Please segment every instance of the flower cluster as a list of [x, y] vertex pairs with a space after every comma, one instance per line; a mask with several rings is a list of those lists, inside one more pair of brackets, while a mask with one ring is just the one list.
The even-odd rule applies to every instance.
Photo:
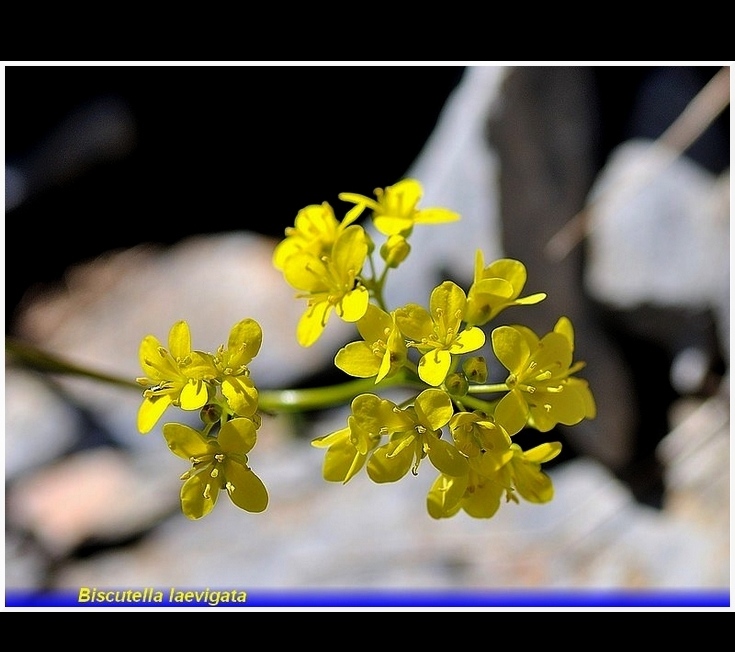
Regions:
[[261, 512], [266, 509], [268, 501], [267, 491], [261, 480], [250, 468], [247, 455], [256, 443], [258, 429], [261, 423], [258, 411], [258, 391], [250, 377], [248, 366], [262, 345], [262, 329], [256, 321], [248, 318], [241, 321], [232, 328], [226, 345], [221, 345], [214, 354], [192, 349], [190, 329], [186, 321], [179, 321], [170, 328], [167, 349], [151, 334], [142, 339], [139, 351], [140, 364], [146, 376], [135, 379], [144, 389], [143, 400], [138, 413], [138, 428], [142, 435], [151, 431], [169, 406], [191, 411], [198, 411], [203, 425], [201, 431], [180, 423], [166, 423], [163, 427], [163, 435], [171, 451], [191, 463], [193, 467], [182, 476], [181, 502], [183, 514], [192, 519], [202, 518], [212, 510], [221, 490], [225, 490], [234, 504], [248, 512]]
[[[574, 334], [570, 320], [562, 316], [549, 334], [539, 337], [523, 325], [497, 326], [487, 339], [483, 327], [509, 307], [537, 304], [547, 296], [541, 293], [522, 296], [527, 270], [519, 260], [501, 259], [486, 265], [481, 251], [476, 252], [474, 279], [467, 292], [448, 279], [432, 290], [427, 307], [415, 302], [389, 310], [383, 301], [383, 288], [389, 271], [405, 261], [410, 251], [409, 239], [415, 225], [454, 221], [460, 216], [443, 208], [418, 208], [423, 190], [416, 180], [408, 179], [375, 192], [377, 200], [346, 192], [338, 197], [355, 205], [339, 223], [329, 205], [304, 209], [275, 252], [274, 263], [307, 302], [307, 309], [298, 327], [298, 340], [307, 347], [319, 337], [333, 306], [342, 320], [354, 322], [361, 339], [339, 349], [333, 362], [343, 372], [358, 378], [374, 378], [374, 392], [355, 395], [346, 427], [312, 441], [313, 446], [326, 449], [322, 472], [325, 480], [346, 483], [364, 468], [374, 483], [397, 482], [410, 471], [415, 475], [425, 457], [439, 473], [427, 496], [427, 510], [433, 518], [451, 517], [461, 510], [474, 517], [492, 517], [503, 499], [544, 503], [553, 497], [552, 481], [540, 466], [560, 454], [561, 443], [549, 442], [524, 451], [512, 438], [525, 427], [547, 432], [558, 424], [573, 425], [596, 416], [595, 401], [586, 381], [574, 375], [585, 363], [573, 362]], [[498, 382], [488, 385], [488, 366], [482, 352], [486, 342], [508, 374]], [[371, 209], [374, 228], [387, 239], [379, 249], [356, 220], [365, 209]], [[411, 397], [398, 405], [376, 393], [390, 384], [413, 389]], [[374, 251], [379, 250], [384, 268], [378, 274]]]
[[[417, 472], [424, 460], [438, 472], [426, 499], [428, 514], [435, 519], [451, 517], [461, 511], [475, 518], [494, 516], [502, 501], [545, 503], [553, 498], [553, 484], [541, 466], [560, 454], [560, 442], [546, 442], [525, 451], [513, 438], [526, 427], [549, 433], [557, 424], [571, 426], [596, 416], [595, 400], [586, 381], [575, 375], [585, 364], [574, 360], [574, 332], [570, 319], [563, 317], [542, 337], [520, 323], [489, 328], [487, 324], [508, 308], [533, 305], [545, 299], [545, 293], [523, 294], [528, 272], [521, 261], [505, 258], [486, 264], [481, 250], [476, 251], [474, 277], [467, 291], [449, 279], [433, 288], [426, 304], [410, 303], [390, 309], [384, 299], [384, 288], [391, 271], [404, 263], [411, 252], [410, 239], [415, 227], [459, 220], [459, 214], [440, 207], [420, 208], [423, 191], [418, 180], [406, 179], [374, 192], [375, 198], [344, 192], [338, 198], [351, 205], [340, 221], [328, 202], [303, 208], [273, 253], [273, 264], [307, 304], [295, 330], [298, 343], [309, 348], [321, 337], [332, 315], [355, 325], [359, 338], [336, 351], [335, 367], [358, 380], [331, 387], [258, 392], [247, 368], [262, 346], [263, 333], [255, 319], [243, 319], [231, 329], [227, 343], [211, 353], [193, 349], [188, 322], [179, 320], [170, 330], [167, 349], [151, 334], [142, 339], [139, 354], [144, 376], [136, 380], [144, 389], [137, 426], [144, 435], [153, 429], [170, 406], [199, 413], [201, 428], [169, 422], [161, 428], [169, 449], [192, 465], [182, 476], [181, 505], [185, 516], [196, 520], [210, 513], [223, 490], [238, 508], [261, 513], [269, 505], [267, 488], [249, 466], [248, 455], [256, 443], [261, 413], [310, 409], [350, 402], [347, 426], [310, 442], [324, 450], [323, 475], [327, 481], [346, 483], [364, 469], [374, 483], [392, 483]], [[379, 247], [359, 221], [367, 212], [377, 233], [386, 238]], [[381, 389], [402, 387], [408, 397], [398, 403], [381, 396]], [[484, 350], [489, 346], [503, 372], [492, 380]]]

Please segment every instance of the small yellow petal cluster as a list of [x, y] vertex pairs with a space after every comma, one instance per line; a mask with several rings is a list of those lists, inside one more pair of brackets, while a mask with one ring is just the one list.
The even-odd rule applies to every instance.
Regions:
[[[410, 252], [409, 240], [415, 224], [449, 222], [460, 216], [443, 208], [419, 208], [423, 191], [417, 180], [405, 179], [394, 185], [375, 191], [376, 199], [353, 193], [341, 193], [339, 198], [355, 205], [346, 219], [353, 220], [365, 209], [371, 209], [375, 229], [387, 238], [379, 250], [385, 266], [381, 275], [376, 274], [371, 243], [358, 249], [359, 260], [369, 259], [373, 277], [362, 271], [359, 277], [344, 275], [343, 290], [368, 289], [368, 303], [354, 322], [362, 339], [343, 346], [334, 357], [335, 366], [353, 377], [373, 380], [376, 392], [383, 386], [402, 385], [417, 390], [412, 397], [399, 405], [374, 393], [358, 394], [352, 401], [347, 427], [312, 441], [313, 446], [325, 449], [323, 472], [325, 480], [346, 483], [362, 470], [376, 483], [396, 482], [411, 472], [415, 475], [425, 457], [439, 473], [427, 496], [427, 509], [432, 518], [450, 517], [461, 511], [479, 519], [494, 516], [502, 500], [542, 503], [553, 499], [553, 483], [540, 466], [558, 456], [562, 444], [550, 441], [525, 451], [511, 438], [525, 428], [548, 432], [558, 424], [571, 425], [596, 416], [595, 403], [586, 381], [574, 376], [585, 364], [573, 362], [574, 336], [570, 320], [562, 316], [551, 332], [540, 338], [524, 325], [503, 325], [489, 332], [493, 352], [507, 374], [488, 386], [489, 367], [481, 351], [486, 344], [485, 326], [507, 308], [537, 304], [547, 296], [543, 293], [522, 295], [527, 279], [526, 267], [519, 260], [503, 258], [486, 265], [482, 251], [476, 251], [474, 279], [467, 293], [453, 281], [443, 281], [431, 291], [427, 307], [413, 302], [389, 311], [381, 295], [387, 273], [405, 261]], [[325, 289], [307, 285], [305, 276], [334, 279], [343, 278], [328, 265], [333, 258], [339, 223], [331, 217], [328, 228], [309, 228], [314, 243], [307, 248], [304, 226], [286, 233], [302, 252], [310, 247], [310, 256], [322, 255], [323, 268], [294, 252], [286, 262], [283, 271], [293, 286], [310, 291], [306, 320], [315, 306], [326, 305]], [[337, 283], [328, 290], [334, 299], [341, 297]], [[489, 401], [482, 395], [501, 392], [501, 397]], [[285, 243], [276, 252], [279, 264], [283, 248], [296, 246]], [[348, 224], [341, 233], [360, 227]], [[359, 267], [355, 257], [349, 271]]]
[[546, 297], [546, 293], [538, 293], [524, 297], [519, 297], [527, 281], [527, 274], [525, 266], [520, 261], [513, 259], [499, 259], [485, 267], [482, 250], [476, 252], [474, 279], [468, 291], [467, 309], [465, 319], [469, 323], [481, 326], [493, 319], [503, 310], [511, 306], [530, 305], [538, 303]]
[[216, 503], [220, 490], [226, 490], [234, 505], [251, 512], [261, 512], [267, 507], [268, 495], [262, 482], [249, 467], [247, 453], [254, 447], [261, 422], [258, 412], [258, 391], [251, 378], [248, 366], [259, 351], [262, 343], [262, 329], [255, 320], [247, 318], [232, 326], [227, 343], [212, 353], [192, 349], [190, 329], [187, 321], [176, 322], [169, 331], [168, 350], [151, 334], [143, 338], [139, 351], [140, 364], [146, 375], [136, 380], [144, 389], [143, 400], [138, 413], [138, 429], [143, 434], [150, 432], [170, 406], [190, 411], [199, 410], [203, 426], [201, 431], [180, 423], [165, 423], [162, 433], [171, 451], [190, 462], [193, 468], [182, 476], [181, 503], [183, 514], [192, 519], [197, 519], [209, 513]]
[[[316, 239], [312, 247], [302, 246], [302, 234], [287, 236], [286, 243], [293, 239], [293, 246], [286, 249], [275, 249], [276, 264], [281, 266], [286, 280], [291, 286], [300, 291], [299, 297], [307, 299], [307, 308], [297, 326], [297, 339], [303, 347], [311, 346], [319, 339], [333, 310], [346, 322], [355, 322], [365, 314], [369, 301], [369, 292], [359, 277], [368, 254], [370, 242], [365, 230], [360, 225], [350, 225], [344, 228], [336, 227], [337, 234], [331, 245], [327, 239]], [[318, 244], [319, 252], [314, 252]]]
[[381, 294], [386, 275], [367, 277], [363, 270], [368, 260], [374, 272], [376, 262], [371, 258], [376, 246], [361, 225], [355, 223], [366, 209], [371, 210], [373, 223], [378, 232], [387, 237], [379, 250], [386, 271], [397, 267], [405, 261], [411, 249], [408, 239], [416, 224], [449, 222], [459, 219], [459, 214], [443, 208], [418, 208], [424, 190], [416, 179], [404, 179], [391, 186], [374, 190], [377, 200], [355, 193], [341, 193], [338, 198], [354, 205], [339, 222], [330, 204], [310, 205], [298, 212], [293, 225], [285, 230], [285, 237], [273, 250], [273, 263], [289, 284], [298, 291], [297, 297], [307, 300], [307, 306], [297, 326], [297, 340], [304, 348], [313, 345], [321, 336], [333, 311], [345, 322], [357, 322], [366, 314], [368, 303]]
[[584, 362], [573, 363], [574, 337], [571, 322], [567, 317], [561, 317], [551, 332], [540, 338], [527, 327], [521, 325], [497, 327], [492, 334], [492, 346], [497, 358], [509, 372], [506, 381], [509, 391], [499, 402], [495, 409], [495, 418], [513, 435], [527, 425], [542, 432], [547, 432], [558, 424], [574, 425], [586, 418], [593, 419], [596, 415], [596, 406], [587, 382], [572, 375], [584, 367]]
[[541, 470], [541, 464], [554, 458], [562, 448], [558, 442], [547, 443], [525, 452], [513, 442], [507, 431], [490, 416], [478, 411], [472, 412], [457, 410], [450, 395], [441, 389], [430, 388], [423, 391], [409, 404], [403, 407], [373, 394], [362, 394], [353, 399], [347, 427], [311, 442], [313, 446], [326, 449], [323, 465], [323, 476], [327, 481], [347, 483], [364, 467], [371, 480], [377, 483], [397, 482], [410, 471], [416, 476], [421, 462], [426, 458], [439, 473], [427, 494], [427, 510], [434, 519], [451, 517], [461, 510], [474, 517], [489, 518], [496, 513], [503, 496], [518, 503], [518, 496], [535, 503], [545, 503], [553, 498], [553, 487], [549, 476]]
[[344, 201], [355, 203], [357, 208], [370, 208], [373, 212], [373, 222], [376, 229], [381, 233], [387, 236], [401, 236], [406, 237], [411, 234], [415, 224], [432, 224], [456, 221], [460, 218], [459, 214], [444, 208], [431, 207], [419, 209], [418, 205], [423, 195], [423, 189], [420, 183], [414, 179], [403, 179], [397, 183], [384, 189], [379, 188], [374, 191], [377, 199], [372, 199], [363, 195], [352, 193], [341, 193], [338, 197]]
[[[321, 337], [332, 314], [355, 326], [360, 338], [340, 348], [333, 359], [337, 368], [357, 379], [336, 387], [314, 388], [303, 396], [303, 408], [351, 401], [346, 426], [312, 441], [313, 446], [324, 449], [323, 474], [326, 481], [346, 483], [363, 470], [375, 484], [394, 483], [428, 465], [438, 473], [426, 496], [427, 513], [435, 519], [448, 518], [462, 512], [474, 518], [491, 518], [504, 501], [542, 503], [552, 500], [555, 488], [542, 466], [560, 454], [562, 444], [551, 440], [524, 451], [514, 437], [525, 428], [548, 433], [558, 425], [571, 426], [596, 416], [595, 401], [587, 382], [575, 375], [585, 364], [574, 360], [574, 331], [569, 319], [561, 316], [551, 331], [540, 337], [525, 325], [507, 323], [492, 329], [487, 325], [507, 308], [534, 305], [545, 298], [545, 293], [524, 294], [528, 271], [521, 261], [503, 257], [486, 265], [482, 251], [476, 251], [474, 277], [467, 291], [449, 279], [433, 287], [426, 305], [414, 302], [390, 309], [384, 300], [384, 288], [392, 270], [405, 263], [412, 251], [409, 241], [416, 225], [452, 222], [461, 216], [443, 207], [420, 207], [424, 189], [416, 179], [403, 179], [393, 185], [374, 190], [375, 199], [356, 193], [340, 193], [339, 199], [353, 205], [340, 220], [328, 202], [303, 207], [273, 251], [273, 263], [306, 306], [298, 322], [296, 336], [301, 346], [310, 347]], [[142, 339], [138, 355], [144, 376], [136, 380], [144, 389], [137, 422], [141, 434], [151, 432], [169, 407], [198, 412], [202, 423], [199, 429], [179, 423], [165, 423], [161, 431], [170, 450], [191, 465], [182, 476], [181, 499], [182, 513], [195, 520], [210, 513], [224, 491], [234, 505], [250, 513], [265, 511], [269, 493], [248, 462], [261, 424], [259, 409], [298, 408], [299, 390], [283, 390], [280, 404], [277, 391], [258, 393], [248, 367], [261, 348], [263, 336], [259, 323], [246, 318], [232, 327], [227, 342], [212, 353], [193, 349], [188, 323], [180, 320], [171, 327], [166, 347], [152, 334]], [[358, 220], [369, 210], [375, 230], [386, 239], [378, 248]], [[399, 404], [380, 395], [380, 389], [399, 387], [408, 392]], [[484, 350], [488, 344], [499, 364], [488, 365]]]

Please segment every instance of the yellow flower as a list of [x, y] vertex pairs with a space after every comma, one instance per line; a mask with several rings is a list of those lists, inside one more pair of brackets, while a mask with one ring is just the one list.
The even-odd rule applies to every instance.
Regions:
[[494, 414], [495, 421], [503, 426], [510, 435], [517, 433], [527, 424], [542, 432], [548, 431], [558, 424], [573, 425], [586, 418], [591, 419], [597, 414], [594, 399], [586, 381], [570, 376], [585, 366], [583, 362], [572, 363], [574, 340], [571, 322], [565, 317], [561, 317], [555, 326], [554, 331], [540, 339], [526, 326], [501, 326], [492, 331], [492, 345], [496, 356], [510, 373], [506, 380], [509, 391], [497, 404]]
[[388, 314], [373, 304], [369, 304], [366, 313], [357, 323], [357, 329], [364, 339], [360, 342], [352, 342], [339, 350], [335, 358], [335, 366], [352, 376], [364, 378], [376, 376], [376, 383], [399, 370], [407, 358], [407, 350], [403, 336], [396, 325], [394, 314]]
[[457, 447], [465, 456], [473, 459], [479, 470], [489, 474], [496, 471], [510, 460], [512, 456], [510, 448], [512, 442], [507, 432], [490, 417], [480, 412], [457, 412], [451, 419], [449, 423], [450, 431]]
[[475, 456], [468, 459], [469, 469], [466, 475], [453, 476], [443, 473], [436, 478], [427, 495], [427, 511], [435, 519], [452, 517], [461, 510], [475, 518], [490, 518], [498, 511], [504, 493], [508, 501], [519, 502], [516, 492], [531, 503], [544, 503], [552, 500], [554, 491], [551, 479], [541, 468], [541, 464], [555, 458], [562, 449], [559, 441], [542, 444], [525, 452], [516, 443], [509, 446], [503, 464], [496, 468], [488, 466], [482, 457]]
[[418, 371], [420, 378], [429, 385], [438, 386], [444, 381], [451, 366], [452, 355], [465, 354], [481, 348], [485, 343], [485, 333], [477, 327], [461, 328], [466, 308], [466, 296], [463, 290], [452, 281], [446, 281], [433, 290], [430, 299], [430, 312], [418, 304], [410, 304], [396, 311], [396, 321], [402, 333], [414, 341], [410, 345], [414, 346], [423, 354], [419, 362]]
[[358, 207], [353, 208], [340, 223], [337, 219], [330, 204], [325, 202], [320, 205], [310, 205], [300, 210], [295, 218], [294, 227], [287, 227], [285, 231], [286, 237], [277, 244], [273, 256], [273, 265], [283, 272], [287, 258], [297, 253], [306, 253], [311, 254], [319, 258], [324, 255], [328, 255], [339, 234], [358, 217], [362, 209]]
[[174, 324], [169, 333], [168, 350], [152, 335], [148, 335], [142, 340], [139, 350], [139, 358], [141, 366], [146, 376], [135, 380], [145, 388], [143, 395], [144, 399], [138, 413], [137, 423], [139, 431], [144, 434], [150, 431], [155, 425], [169, 405], [178, 406], [185, 410], [197, 410], [204, 406], [210, 396], [211, 386], [207, 383], [218, 375], [210, 355], [197, 351], [192, 351], [190, 332], [187, 322], [182, 320]]
[[375, 449], [367, 464], [367, 471], [370, 478], [377, 483], [393, 482], [399, 480], [411, 469], [415, 476], [422, 459], [428, 455], [431, 462], [438, 470], [452, 476], [467, 474], [467, 460], [452, 444], [440, 438], [442, 429], [449, 421], [453, 413], [453, 407], [450, 397], [444, 392], [437, 389], [427, 389], [417, 396], [413, 405], [403, 410], [393, 404], [390, 412], [385, 411], [380, 418], [381, 431], [390, 435], [390, 442]]
[[436, 519], [452, 517], [462, 510], [474, 518], [492, 518], [499, 508], [505, 488], [495, 477], [490, 477], [477, 471], [470, 460], [468, 473], [462, 476], [453, 477], [446, 474], [440, 474], [433, 483], [427, 495], [427, 510], [431, 517]]
[[217, 370], [222, 392], [234, 413], [240, 416], [251, 417], [255, 414], [258, 406], [258, 391], [250, 377], [250, 373], [247, 366], [257, 354], [262, 344], [262, 330], [257, 321], [247, 318], [236, 324], [230, 331], [227, 347], [223, 345], [219, 347], [213, 361]]
[[414, 179], [403, 179], [397, 183], [384, 189], [378, 188], [374, 190], [377, 201], [362, 195], [353, 193], [340, 193], [339, 198], [344, 201], [355, 203], [359, 208], [367, 207], [373, 211], [373, 223], [378, 231], [387, 236], [399, 235], [408, 236], [412, 231], [414, 224], [423, 223], [439, 223], [456, 221], [460, 218], [459, 214], [443, 208], [429, 208], [419, 209], [418, 204], [423, 194], [423, 189], [420, 183]]
[[348, 419], [348, 427], [312, 441], [313, 446], [319, 448], [327, 448], [323, 465], [323, 478], [328, 481], [345, 483], [357, 474], [364, 465], [369, 453], [378, 446], [384, 430], [383, 422], [386, 417], [390, 418], [394, 405], [390, 402], [370, 393], [356, 396], [351, 405], [352, 413]]
[[190, 519], [198, 519], [208, 514], [216, 503], [221, 490], [226, 490], [233, 504], [249, 512], [263, 512], [268, 505], [268, 493], [262, 481], [249, 467], [247, 454], [256, 443], [256, 427], [249, 418], [236, 418], [224, 424], [216, 437], [206, 436], [186, 425], [175, 423], [164, 424], [163, 434], [171, 451], [178, 456], [191, 462], [193, 468], [182, 476], [181, 503], [183, 513]]
[[502, 480], [506, 487], [508, 499], [519, 502], [513, 492], [513, 488], [526, 500], [533, 503], [545, 503], [552, 500], [554, 493], [552, 482], [550, 478], [541, 468], [541, 464], [555, 458], [561, 451], [561, 442], [547, 442], [524, 452], [518, 444], [512, 444], [511, 448], [513, 455], [509, 463], [501, 469]]
[[465, 319], [468, 323], [476, 325], [483, 325], [495, 317], [503, 310], [511, 306], [536, 304], [546, 298], [546, 293], [537, 293], [523, 298], [519, 298], [527, 279], [526, 267], [519, 261], [512, 259], [500, 259], [485, 267], [482, 250], [476, 252], [474, 279], [467, 296], [467, 308]]
[[297, 339], [302, 346], [307, 347], [316, 342], [321, 335], [333, 310], [346, 322], [354, 322], [362, 318], [367, 309], [369, 298], [368, 290], [357, 280], [368, 253], [368, 240], [363, 228], [358, 225], [350, 225], [337, 236], [329, 256], [318, 257], [305, 252], [295, 253], [287, 258], [285, 262], [284, 273], [286, 280], [294, 287], [307, 293], [299, 296], [308, 300], [307, 308], [299, 322], [297, 329]]

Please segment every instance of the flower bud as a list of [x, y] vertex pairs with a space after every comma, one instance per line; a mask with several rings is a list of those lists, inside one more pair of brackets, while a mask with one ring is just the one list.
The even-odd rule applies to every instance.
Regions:
[[460, 397], [466, 395], [469, 387], [469, 384], [467, 379], [463, 373], [456, 372], [447, 376], [445, 383], [446, 390], [451, 395]]
[[385, 261], [388, 267], [395, 268], [399, 266], [406, 258], [410, 252], [410, 246], [405, 238], [400, 235], [391, 235], [382, 246], [380, 252], [381, 256]]
[[219, 405], [212, 403], [208, 403], [203, 406], [200, 411], [200, 420], [206, 425], [219, 421], [222, 413], [222, 409]]
[[482, 384], [487, 381], [488, 371], [485, 358], [481, 356], [477, 356], [466, 359], [463, 364], [463, 370], [468, 380], [473, 383]]

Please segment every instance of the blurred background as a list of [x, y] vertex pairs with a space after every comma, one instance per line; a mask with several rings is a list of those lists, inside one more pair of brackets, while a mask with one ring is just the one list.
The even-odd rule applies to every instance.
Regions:
[[483, 248], [486, 262], [505, 255], [523, 260], [529, 271], [526, 293], [545, 291], [549, 298], [537, 306], [506, 311], [496, 324], [522, 322], [543, 335], [565, 314], [575, 325], [576, 351], [598, 402], [598, 419], [549, 433], [521, 432], [523, 446], [558, 438], [565, 451], [549, 468], [558, 496], [547, 506], [506, 504], [489, 522], [459, 516], [437, 523], [425, 513], [425, 493], [434, 477], [429, 470], [391, 486], [375, 486], [362, 476], [341, 487], [321, 480], [322, 451], [309, 447], [309, 439], [345, 426], [345, 409], [266, 419], [250, 461], [271, 492], [269, 511], [254, 517], [223, 503], [199, 523], [183, 518], [178, 503], [180, 461], [168, 452], [158, 430], [141, 437], [134, 428], [140, 394], [87, 380], [35, 373], [6, 353], [6, 588], [46, 591], [84, 586], [210, 586], [254, 588], [679, 589], [729, 589], [729, 168], [730, 162], [729, 61], [717, 65], [503, 66], [410, 65], [360, 66], [161, 65], [7, 66], [5, 72], [6, 335], [107, 373], [132, 379], [139, 375], [137, 345], [149, 332], [164, 341], [174, 320], [189, 320], [196, 349], [225, 343], [231, 325], [248, 315], [262, 322], [265, 346], [250, 368], [260, 388], [311, 386], [343, 379], [331, 363], [335, 351], [354, 336], [347, 324], [330, 323], [323, 338], [310, 350], [299, 349], [293, 334], [303, 306], [271, 264], [272, 249], [303, 206], [329, 201], [341, 215], [340, 191], [366, 194], [411, 175], [425, 186], [423, 206], [442, 205], [462, 213], [461, 222], [414, 231], [413, 254], [391, 279], [390, 303], [424, 302], [433, 286], [447, 278], [469, 287], [476, 248]]

